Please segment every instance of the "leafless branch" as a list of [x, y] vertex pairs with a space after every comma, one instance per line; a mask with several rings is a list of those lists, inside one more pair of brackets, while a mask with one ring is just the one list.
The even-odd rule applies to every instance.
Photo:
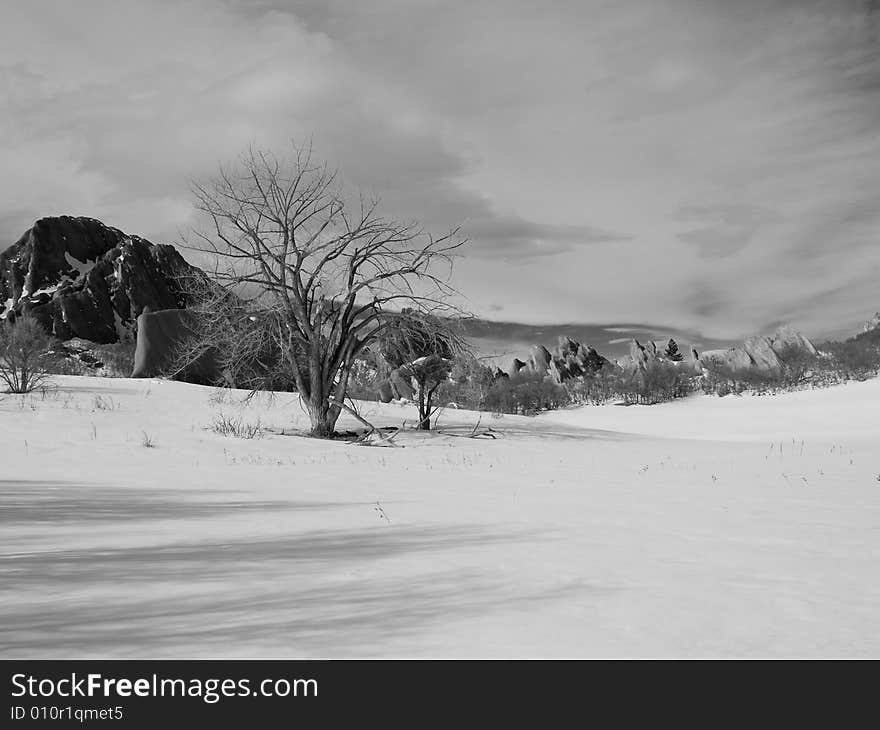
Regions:
[[[455, 317], [465, 314], [454, 304], [457, 294], [449, 281], [454, 255], [466, 242], [457, 228], [436, 238], [415, 223], [402, 223], [381, 216], [378, 200], [361, 198], [353, 205], [342, 194], [335, 171], [313, 160], [311, 147], [295, 148], [292, 158], [283, 159], [263, 150], [247, 149], [236, 165], [221, 167], [213, 180], [191, 184], [197, 208], [205, 218], [205, 229], [195, 232], [191, 247], [214, 262], [214, 280], [243, 301], [258, 303], [260, 308], [207, 297], [200, 322], [202, 350], [219, 339], [233, 351], [224, 357], [230, 373], [246, 370], [247, 352], [273, 350], [276, 362], [269, 370], [286, 372], [306, 403], [314, 434], [330, 436], [344, 400], [349, 371], [355, 359], [388, 329], [397, 312], [407, 308], [425, 315]], [[231, 328], [238, 345], [217, 334], [224, 327]]]

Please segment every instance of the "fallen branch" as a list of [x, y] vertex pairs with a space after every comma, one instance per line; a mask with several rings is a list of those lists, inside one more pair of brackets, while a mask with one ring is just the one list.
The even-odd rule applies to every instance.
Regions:
[[477, 422], [469, 433], [464, 434], [451, 432], [452, 431], [440, 431], [438, 432], [449, 436], [470, 438], [474, 439], [481, 438], [490, 438], [494, 440], [497, 438], [497, 432], [489, 426], [480, 431], [480, 427], [482, 418], [481, 415]]
[[373, 445], [370, 439], [374, 434], [384, 443], [380, 445], [394, 447], [400, 447], [400, 445], [393, 443], [394, 438], [398, 435], [396, 430], [392, 436], [385, 436], [381, 430], [368, 421], [354, 408], [332, 397], [330, 401], [351, 415], [370, 430], [365, 433], [354, 442], [360, 445]]

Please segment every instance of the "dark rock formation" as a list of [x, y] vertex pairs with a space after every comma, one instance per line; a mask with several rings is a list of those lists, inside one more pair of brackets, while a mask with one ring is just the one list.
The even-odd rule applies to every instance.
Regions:
[[201, 270], [188, 264], [172, 245], [155, 245], [144, 239], [126, 234], [93, 219], [64, 216], [40, 219], [14, 244], [0, 255], [0, 317], [27, 312], [34, 316], [48, 332], [63, 340], [80, 338], [99, 343], [111, 343], [134, 336], [137, 317], [147, 308], [154, 311], [186, 307], [194, 281], [207, 282], [207, 277]]
[[558, 339], [558, 343], [553, 353], [553, 367], [551, 371], [556, 382], [562, 382], [571, 378], [582, 376], [589, 372], [596, 372], [602, 368], [606, 362], [595, 349], [583, 345], [567, 337], [563, 336]]
[[192, 382], [208, 384], [217, 383], [221, 375], [216, 357], [212, 352], [207, 352], [193, 362], [189, 363], [183, 373], [167, 373], [168, 368], [172, 366], [178, 347], [193, 336], [193, 327], [196, 321], [195, 315], [184, 309], [169, 309], [156, 312], [142, 312], [137, 319], [137, 338], [132, 377], [154, 377], [166, 374]]
[[40, 219], [9, 248], [0, 255], [0, 299], [4, 304], [10, 299], [16, 302], [47, 287], [54, 287], [66, 277], [71, 280], [76, 278], [80, 272], [127, 238], [125, 234], [94, 219], [63, 216]]

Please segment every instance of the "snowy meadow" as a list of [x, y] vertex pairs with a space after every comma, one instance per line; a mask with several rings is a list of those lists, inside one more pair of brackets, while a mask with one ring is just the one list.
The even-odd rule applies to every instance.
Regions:
[[[378, 426], [403, 427], [389, 448], [307, 438], [308, 418], [294, 393], [246, 398], [246, 394], [169, 381], [57, 376], [52, 387], [25, 396], [0, 396], [0, 655], [7, 657], [520, 657], [871, 656], [880, 653], [880, 467], [876, 454], [880, 379], [765, 397], [691, 397], [655, 406], [588, 406], [528, 417], [445, 409], [434, 432], [415, 431], [412, 405], [360, 403], [360, 412]], [[360, 427], [344, 414], [339, 429]]]

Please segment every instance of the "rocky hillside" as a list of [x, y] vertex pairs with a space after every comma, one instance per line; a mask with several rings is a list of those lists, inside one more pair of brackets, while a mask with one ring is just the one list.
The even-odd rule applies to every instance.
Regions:
[[612, 363], [590, 346], [586, 346], [564, 336], [559, 338], [557, 345], [552, 352], [542, 345], [536, 345], [531, 348], [527, 361], [515, 358], [498, 370], [499, 374], [509, 377], [524, 373], [533, 373], [552, 377], [554, 381], [560, 383], [571, 378], [598, 371]]
[[710, 369], [721, 369], [732, 373], [748, 371], [769, 375], [779, 374], [787, 363], [795, 359], [817, 356], [817, 350], [811, 341], [799, 332], [790, 327], [782, 327], [770, 336], [752, 337], [739, 346], [722, 350], [705, 351], [700, 355], [699, 360], [703, 367]]
[[666, 356], [664, 347], [651, 340], [644, 344], [633, 338], [630, 343], [629, 354], [612, 362], [597, 352], [593, 347], [581, 344], [567, 337], [560, 337], [557, 345], [552, 351], [541, 345], [533, 345], [526, 359], [514, 358], [499, 370], [499, 374], [509, 377], [521, 374], [538, 374], [548, 376], [558, 383], [609, 368], [622, 372], [646, 372], [661, 363], [671, 363], [698, 376], [705, 370], [722, 370], [732, 374], [750, 372], [765, 375], [779, 375], [787, 364], [799, 359], [816, 357], [817, 350], [811, 341], [799, 332], [789, 327], [782, 327], [770, 336], [752, 337], [740, 345], [731, 348], [705, 351], [701, 354], [691, 348], [689, 355], [674, 361]]
[[108, 226], [93, 218], [62, 216], [40, 219], [11, 246], [0, 254], [0, 318], [14, 317], [27, 312], [37, 318], [49, 332], [62, 340], [79, 338], [99, 343], [111, 343], [133, 337], [137, 317], [143, 312], [186, 307], [194, 281], [206, 282], [205, 272], [188, 264], [172, 245], [158, 245]]

